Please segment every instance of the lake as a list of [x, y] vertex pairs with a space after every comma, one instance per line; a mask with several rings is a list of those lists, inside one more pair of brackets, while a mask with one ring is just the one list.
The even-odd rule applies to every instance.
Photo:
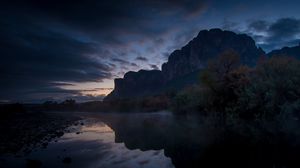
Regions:
[[[76, 115], [82, 118], [78, 123], [69, 127], [64, 135], [51, 141], [46, 148], [34, 148], [32, 152], [24, 156], [6, 155], [0, 158], [1, 167], [6, 168], [33, 167], [40, 167], [51, 168], [55, 167], [82, 168], [154, 168], [158, 167], [163, 168], [218, 167], [293, 167], [298, 161], [299, 151], [298, 145], [287, 143], [272, 144], [253, 139], [249, 139], [249, 136], [241, 136], [234, 133], [221, 126], [217, 126], [208, 118], [204, 119], [198, 116], [176, 116], [169, 112], [161, 112], [159, 113], [132, 113], [128, 114], [114, 113], [110, 114], [100, 113], [70, 113], [70, 115]], [[247, 130], [243, 132], [247, 135]]]

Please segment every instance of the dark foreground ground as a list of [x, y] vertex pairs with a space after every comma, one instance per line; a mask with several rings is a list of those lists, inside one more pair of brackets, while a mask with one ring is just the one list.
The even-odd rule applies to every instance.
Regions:
[[65, 116], [68, 114], [51, 113], [33, 112], [18, 111], [7, 114], [2, 114], [0, 121], [0, 134], [1, 132], [0, 141], [0, 156], [4, 154], [13, 154], [17, 157], [31, 152], [32, 148], [39, 147], [46, 148], [49, 142], [59, 137], [63, 136], [65, 131], [67, 131], [66, 128], [73, 124], [78, 124], [76, 121], [80, 120], [80, 118], [73, 115]]

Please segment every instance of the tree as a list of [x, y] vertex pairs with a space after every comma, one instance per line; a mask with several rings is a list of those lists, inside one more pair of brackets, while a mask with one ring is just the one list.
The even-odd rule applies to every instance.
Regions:
[[232, 71], [240, 66], [240, 56], [233, 50], [226, 50], [216, 59], [210, 60], [208, 63], [208, 65], [207, 70], [215, 75], [218, 80], [221, 81], [225, 78], [224, 77]]
[[239, 98], [238, 103], [240, 107], [240, 111], [244, 113], [244, 115], [249, 116], [258, 115], [268, 117], [272, 117], [278, 114], [287, 113], [294, 113], [300, 110], [300, 62], [295, 59], [287, 57], [273, 57], [261, 64], [259, 64], [251, 77], [249, 84], [238, 96]]
[[203, 88], [209, 89], [211, 92], [213, 99], [212, 98], [213, 103], [212, 103], [210, 108], [216, 111], [224, 111], [225, 108], [234, 101], [236, 100], [236, 95], [235, 90], [240, 87], [239, 85], [246, 81], [246, 77], [249, 69], [246, 66], [240, 67], [240, 59], [238, 54], [232, 50], [228, 50], [224, 52], [217, 58], [208, 62], [208, 66], [200, 75], [200, 80], [202, 89]]

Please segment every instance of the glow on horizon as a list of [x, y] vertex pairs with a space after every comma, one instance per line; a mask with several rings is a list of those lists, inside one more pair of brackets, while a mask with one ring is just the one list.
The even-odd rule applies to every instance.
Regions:
[[113, 80], [110, 80], [106, 79], [101, 82], [72, 82], [68, 85], [58, 86], [61, 88], [67, 90], [75, 90], [79, 91], [82, 95], [87, 95], [98, 96], [107, 95], [113, 90], [114, 86]]

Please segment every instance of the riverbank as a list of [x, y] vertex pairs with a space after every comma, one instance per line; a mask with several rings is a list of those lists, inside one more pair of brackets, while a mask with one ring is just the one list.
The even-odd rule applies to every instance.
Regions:
[[7, 154], [13, 154], [16, 156], [23, 155], [27, 153], [30, 153], [33, 148], [38, 147], [46, 148], [49, 142], [57, 138], [62, 136], [66, 130], [66, 128], [74, 124], [78, 124], [80, 117], [69, 115], [68, 117], [62, 116], [68, 114], [61, 114], [37, 112], [15, 111], [8, 114], [2, 113], [1, 115], [6, 116], [1, 118], [0, 127], [1, 136], [0, 137], [0, 155]]

